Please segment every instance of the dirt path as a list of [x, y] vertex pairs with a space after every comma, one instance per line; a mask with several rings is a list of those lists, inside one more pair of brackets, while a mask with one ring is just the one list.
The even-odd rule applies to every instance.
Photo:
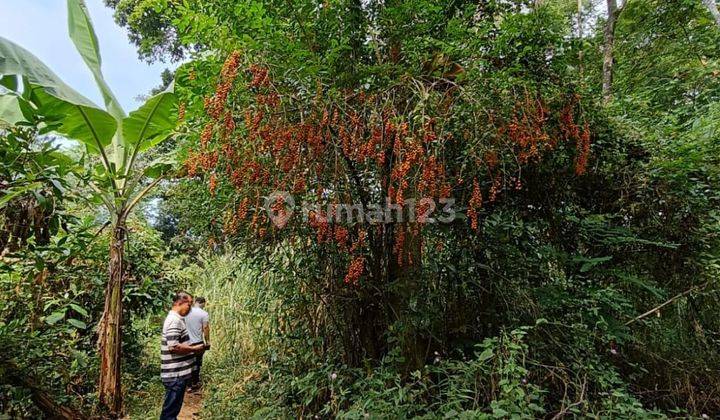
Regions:
[[200, 410], [202, 406], [202, 391], [195, 393], [186, 393], [184, 399], [183, 407], [178, 417], [178, 420], [195, 420], [199, 418], [197, 414]]

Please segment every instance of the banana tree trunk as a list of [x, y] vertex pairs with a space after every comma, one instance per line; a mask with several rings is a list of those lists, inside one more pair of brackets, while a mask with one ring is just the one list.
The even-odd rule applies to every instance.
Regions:
[[110, 249], [109, 278], [106, 290], [104, 311], [99, 330], [99, 350], [101, 358], [99, 384], [99, 401], [109, 413], [119, 417], [122, 413], [121, 371], [122, 313], [122, 298], [124, 274], [124, 246], [126, 238], [126, 224], [124, 218], [120, 218], [114, 227]]

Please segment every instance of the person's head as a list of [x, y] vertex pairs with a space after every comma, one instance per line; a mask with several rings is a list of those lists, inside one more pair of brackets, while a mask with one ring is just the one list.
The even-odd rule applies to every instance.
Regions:
[[200, 308], [203, 309], [204, 309], [206, 303], [206, 299], [204, 297], [200, 296], [198, 296], [195, 300], [195, 306]]
[[193, 301], [192, 296], [185, 292], [180, 291], [175, 294], [173, 298], [173, 305], [172, 309], [182, 316], [187, 315], [190, 311]]

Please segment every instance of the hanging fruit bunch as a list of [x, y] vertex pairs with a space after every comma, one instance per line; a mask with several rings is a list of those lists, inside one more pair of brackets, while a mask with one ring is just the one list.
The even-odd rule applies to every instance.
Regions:
[[[206, 115], [197, 143], [189, 150], [185, 164], [190, 177], [203, 176], [212, 195], [228, 190], [235, 201], [224, 213], [225, 235], [265, 239], [294, 237], [312, 240], [315, 246], [322, 246], [347, 257], [345, 283], [356, 284], [369, 272], [368, 266], [381, 259], [391, 264], [378, 248], [390, 238], [393, 265], [401, 266], [419, 263], [424, 230], [431, 228], [437, 203], [456, 197], [458, 209], [464, 208], [470, 232], [478, 232], [483, 211], [505, 191], [522, 190], [521, 167], [541, 161], [544, 155], [567, 143], [575, 142], [575, 173], [585, 174], [590, 147], [590, 132], [587, 123], [576, 124], [579, 113], [578, 98], [550, 104], [542, 96], [525, 90], [509, 112], [480, 110], [474, 120], [456, 117], [456, 111], [470, 107], [459, 91], [451, 89], [433, 93], [431, 104], [420, 108], [411, 89], [404, 85], [380, 92], [329, 90], [319, 83], [311, 96], [291, 83], [276, 82], [267, 67], [254, 63], [241, 68], [241, 54], [234, 51], [223, 64], [214, 93], [203, 101]], [[398, 209], [393, 219], [373, 220], [366, 218], [339, 220], [344, 204], [360, 204], [366, 211], [373, 202]], [[285, 200], [269, 202], [272, 219], [265, 210], [266, 198], [278, 190], [292, 193], [295, 201], [315, 205], [303, 223]], [[406, 221], [410, 202], [417, 218]], [[274, 223], [280, 215], [284, 223]]]

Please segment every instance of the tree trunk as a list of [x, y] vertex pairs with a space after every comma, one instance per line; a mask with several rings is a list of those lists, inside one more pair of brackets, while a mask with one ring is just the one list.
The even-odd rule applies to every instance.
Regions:
[[617, 20], [621, 9], [618, 9], [616, 0], [607, 0], [608, 15], [604, 31], [603, 76], [603, 84], [602, 89], [604, 102], [607, 103], [612, 99], [612, 91], [614, 59], [614, 54], [613, 52], [615, 36], [615, 29]]
[[427, 341], [424, 338], [422, 333], [418, 330], [416, 325], [409, 316], [411, 312], [410, 300], [420, 292], [420, 281], [422, 262], [422, 255], [421, 251], [422, 235], [420, 231], [413, 233], [409, 223], [405, 227], [404, 261], [402, 265], [397, 264], [397, 257], [391, 260], [389, 269], [394, 280], [398, 285], [389, 297], [390, 313], [396, 316], [392, 321], [400, 321], [403, 327], [398, 336], [404, 360], [403, 369], [405, 374], [421, 368], [425, 363], [426, 356], [425, 351]]
[[580, 48], [578, 53], [579, 69], [581, 80], [584, 74], [584, 70], [583, 61], [584, 55], [583, 46], [584, 48], [583, 39], [583, 28], [582, 5], [582, 0], [577, 0], [577, 16], [578, 32], [578, 36], [580, 43]]
[[104, 312], [99, 327], [99, 350], [101, 358], [99, 385], [99, 399], [101, 404], [111, 415], [119, 417], [122, 413], [121, 368], [122, 297], [124, 274], [124, 245], [126, 238], [126, 228], [124, 219], [119, 219], [113, 229], [113, 234], [110, 246], [109, 280], [106, 288]]
[[716, 3], [716, 0], [703, 0], [704, 4], [715, 20], [716, 24], [720, 27], [720, 12]]

